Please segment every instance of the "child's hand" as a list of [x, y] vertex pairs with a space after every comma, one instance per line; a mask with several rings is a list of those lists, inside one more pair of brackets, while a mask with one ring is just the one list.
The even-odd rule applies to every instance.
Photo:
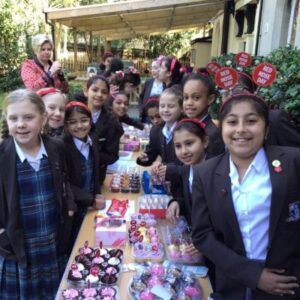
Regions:
[[148, 161], [148, 155], [144, 152], [143, 152], [138, 156], [140, 157], [138, 157], [140, 161], [144, 162]]
[[158, 176], [163, 180], [161, 181], [165, 181], [166, 172], [167, 166], [162, 164], [160, 164], [157, 168], [157, 172]]
[[195, 249], [195, 245], [194, 247], [193, 243], [192, 243], [186, 247], [186, 249], [189, 255], [192, 256], [201, 255], [201, 251], [200, 253], [196, 247]]
[[110, 94], [114, 99], [116, 95], [119, 91], [119, 87], [116, 85], [110, 84]]
[[68, 216], [72, 217], [74, 215], [74, 211], [70, 210], [68, 212]]
[[150, 171], [152, 176], [159, 176], [159, 169], [162, 164], [160, 163], [162, 162], [154, 162], [152, 165], [151, 169]]
[[59, 62], [58, 61], [54, 61], [52, 64], [52, 65], [49, 71], [50, 71], [51, 75], [54, 75], [60, 72], [61, 70], [61, 66]]
[[167, 220], [174, 224], [177, 220], [179, 217], [180, 211], [180, 207], [177, 201], [173, 201], [169, 206], [167, 209], [166, 216]]

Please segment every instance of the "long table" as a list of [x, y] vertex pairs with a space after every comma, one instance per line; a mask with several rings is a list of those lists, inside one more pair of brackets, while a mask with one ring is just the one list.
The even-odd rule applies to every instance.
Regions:
[[[94, 226], [95, 216], [97, 212], [95, 210], [89, 209], [85, 218], [83, 222], [76, 241], [69, 259], [66, 269], [62, 278], [56, 298], [56, 300], [61, 300], [61, 291], [69, 287], [68, 280], [67, 282], [68, 271], [75, 257], [78, 253], [78, 249], [83, 246], [85, 241], [89, 241], [88, 242], [90, 246], [95, 246], [95, 232]], [[129, 272], [124, 272], [120, 273], [119, 279], [118, 286], [120, 293], [120, 300], [127, 300], [131, 299], [128, 293], [128, 286], [131, 279], [135, 271], [131, 271]], [[103, 192], [107, 199], [117, 198], [122, 199], [136, 200], [140, 194], [126, 193], [111, 193], [109, 190], [109, 184], [111, 180], [111, 175], [107, 175], [106, 179], [104, 183]], [[199, 282], [202, 287], [203, 291], [203, 299], [206, 300], [212, 291], [209, 279], [207, 278], [199, 278]], [[131, 248], [128, 242], [124, 247], [124, 254], [123, 263], [127, 264], [135, 261], [131, 256]]]

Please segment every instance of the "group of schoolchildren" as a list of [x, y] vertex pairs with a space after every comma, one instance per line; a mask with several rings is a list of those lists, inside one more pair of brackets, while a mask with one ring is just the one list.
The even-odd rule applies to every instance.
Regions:
[[[215, 84], [207, 74], [183, 74], [179, 61], [172, 56], [158, 58], [154, 63], [156, 74], [145, 86], [141, 96], [143, 118], [152, 122], [148, 147], [137, 159], [137, 164], [151, 167], [152, 173], [171, 183], [172, 199], [167, 210], [167, 219], [173, 223], [181, 215], [185, 216], [192, 229], [193, 244], [188, 247], [190, 254], [202, 252], [211, 271], [215, 292], [214, 299], [237, 300], [300, 299], [300, 134], [281, 111], [269, 111], [265, 101], [254, 94], [256, 86], [247, 74], [239, 72], [239, 84], [227, 93], [223, 93], [218, 127], [213, 121], [209, 113], [209, 108], [216, 98]], [[140, 82], [135, 70], [122, 71], [120, 62], [112, 58], [104, 75], [95, 75], [88, 79], [85, 89], [76, 96], [77, 100], [68, 102], [60, 91], [50, 87], [36, 91], [18, 90], [7, 95], [3, 112], [8, 132], [0, 146], [0, 299], [54, 299], [66, 261], [66, 254], [70, 252], [88, 207], [101, 208], [103, 201], [101, 194], [101, 185], [105, 179], [106, 167], [118, 159], [119, 141], [124, 132], [121, 121], [143, 130], [143, 124], [128, 117], [129, 94]]]

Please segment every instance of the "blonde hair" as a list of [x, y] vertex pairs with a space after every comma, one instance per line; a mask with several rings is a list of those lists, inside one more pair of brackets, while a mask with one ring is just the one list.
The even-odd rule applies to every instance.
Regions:
[[48, 43], [50, 44], [53, 49], [53, 43], [51, 39], [48, 35], [44, 34], [39, 34], [32, 37], [32, 48], [35, 54], [37, 54], [37, 53], [40, 49], [43, 44]]
[[41, 97], [37, 95], [34, 91], [26, 89], [18, 89], [8, 94], [5, 99], [3, 103], [3, 113], [6, 118], [7, 111], [7, 107], [11, 104], [13, 104], [24, 101], [26, 100], [35, 105], [38, 112], [42, 115], [46, 112], [44, 103], [41, 98]]

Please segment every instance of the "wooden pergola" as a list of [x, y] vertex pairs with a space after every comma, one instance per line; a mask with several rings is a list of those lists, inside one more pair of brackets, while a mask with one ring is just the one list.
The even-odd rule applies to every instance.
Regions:
[[46, 18], [52, 22], [56, 22], [75, 29], [82, 32], [91, 32], [95, 35], [105, 37], [107, 41], [112, 40], [130, 38], [143, 35], [150, 35], [201, 27], [205, 25], [210, 19], [216, 15], [217, 11], [223, 8], [225, 0], [137, 0], [131, 1], [126, 1], [70, 8], [59, 9], [49, 8], [45, 10]]

